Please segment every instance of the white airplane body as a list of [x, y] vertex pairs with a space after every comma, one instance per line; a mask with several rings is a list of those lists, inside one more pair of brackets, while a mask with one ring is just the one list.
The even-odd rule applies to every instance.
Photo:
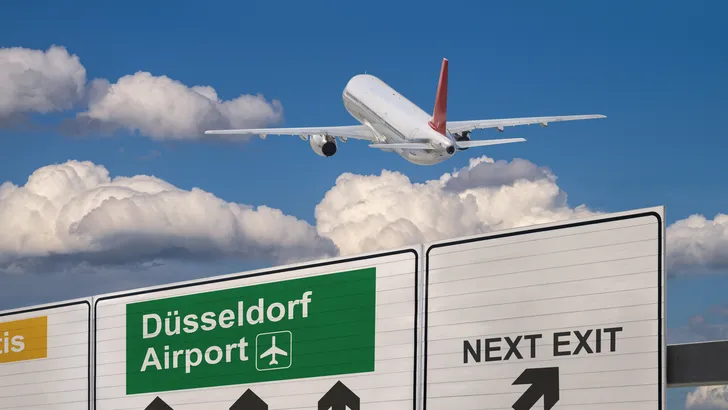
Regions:
[[269, 365], [276, 365], [279, 363], [276, 359], [276, 355], [287, 356], [287, 352], [284, 351], [276, 346], [276, 338], [274, 335], [272, 338], [272, 347], [265, 351], [260, 357], [261, 359], [266, 357], [271, 356], [271, 360]]
[[429, 114], [378, 78], [368, 74], [362, 74], [352, 77], [343, 90], [342, 97], [345, 108], [360, 124], [348, 126], [207, 130], [205, 134], [228, 135], [259, 135], [262, 139], [269, 135], [298, 135], [304, 140], [309, 139], [312, 149], [319, 155], [327, 157], [333, 156], [337, 150], [336, 137], [345, 143], [349, 138], [369, 141], [371, 147], [397, 153], [409, 162], [420, 165], [432, 165], [440, 163], [452, 157], [456, 151], [476, 147], [508, 143], [523, 142], [525, 138], [512, 138], [488, 140], [470, 140], [469, 135], [473, 130], [494, 128], [501, 132], [508, 126], [539, 124], [545, 127], [551, 122], [606, 118], [600, 114], [454, 121], [446, 121], [447, 103], [448, 60], [443, 58], [433, 114]]

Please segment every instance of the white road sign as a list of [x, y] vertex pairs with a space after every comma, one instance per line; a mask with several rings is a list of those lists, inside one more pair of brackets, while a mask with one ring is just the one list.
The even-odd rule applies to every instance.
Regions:
[[310, 410], [375, 408], [385, 410], [414, 410], [415, 402], [417, 304], [419, 248], [412, 248], [384, 253], [231, 275], [199, 281], [101, 296], [95, 299], [96, 343], [95, 382], [95, 409], [200, 410], [229, 409], [252, 410], [267, 409]]
[[91, 351], [90, 337], [91, 315], [91, 300], [81, 299], [53, 305], [43, 305], [12, 311], [0, 312], [0, 409], [26, 410], [76, 410], [91, 409], [91, 392], [89, 370]]
[[425, 319], [425, 373], [424, 410], [460, 410], [493, 409], [663, 410], [665, 384], [663, 210], [659, 207], [565, 223], [537, 226], [426, 246]]

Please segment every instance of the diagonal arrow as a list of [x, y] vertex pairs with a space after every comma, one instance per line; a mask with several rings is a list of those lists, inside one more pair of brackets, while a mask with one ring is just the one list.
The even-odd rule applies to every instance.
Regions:
[[347, 407], [352, 410], [360, 410], [360, 398], [341, 382], [339, 381], [318, 401], [318, 410], [346, 410]]
[[249, 388], [228, 410], [268, 410], [268, 404], [264, 401], [251, 390]]
[[531, 368], [524, 370], [518, 378], [512, 383], [513, 385], [532, 384], [512, 406], [513, 410], [530, 410], [542, 396], [544, 399], [544, 410], [550, 410], [559, 400], [559, 367], [550, 367], [546, 368]]
[[156, 397], [145, 409], [146, 410], [173, 410], [169, 405], [160, 398]]

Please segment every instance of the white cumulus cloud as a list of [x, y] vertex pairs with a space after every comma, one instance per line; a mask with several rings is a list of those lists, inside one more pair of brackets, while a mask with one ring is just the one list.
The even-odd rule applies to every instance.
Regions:
[[697, 388], [692, 392], [688, 393], [686, 400], [686, 409], [693, 410], [711, 410], [728, 409], [728, 385], [723, 385], [721, 386], [701, 386]]
[[682, 270], [688, 268], [697, 271], [712, 271], [728, 269], [728, 214], [717, 214], [712, 221], [701, 215], [692, 215], [687, 218], [678, 221], [670, 225], [666, 233], [668, 262], [668, 269]]
[[78, 115], [73, 123], [82, 131], [91, 130], [112, 131], [123, 129], [156, 139], [194, 139], [203, 137], [205, 129], [218, 128], [239, 128], [262, 127], [279, 122], [283, 116], [281, 103], [276, 100], [268, 102], [263, 95], [242, 95], [232, 100], [224, 101], [219, 98], [215, 89], [209, 86], [187, 86], [166, 76], [155, 76], [148, 72], [139, 72], [121, 77], [116, 83], [111, 84], [105, 80], [98, 80], [92, 83], [88, 110]]
[[19, 47], [0, 48], [0, 127], [10, 127], [21, 123], [27, 114], [61, 112], [76, 109], [81, 111], [76, 116], [61, 123], [60, 130], [66, 134], [83, 135], [90, 133], [108, 134], [121, 130], [156, 139], [196, 139], [205, 137], [204, 130], [210, 128], [233, 128], [264, 127], [280, 122], [283, 117], [282, 104], [277, 100], [268, 100], [261, 94], [242, 94], [230, 100], [221, 99], [214, 88], [208, 85], [189, 86], [163, 75], [156, 75], [143, 71], [123, 76], [115, 82], [100, 77], [87, 83], [87, 73], [78, 56], [70, 54], [64, 47], [53, 46], [44, 51]]
[[[470, 165], [451, 174], [447, 173], [436, 180], [414, 183], [401, 173], [384, 170], [378, 175], [358, 175], [344, 172], [316, 208], [317, 229], [321, 235], [331, 238], [345, 255], [373, 251], [436, 240], [596, 215], [602, 213], [581, 205], [572, 208], [567, 202], [567, 195], [556, 183], [556, 176], [546, 167], [538, 166], [527, 160], [498, 161], [485, 157], [471, 159]], [[698, 214], [675, 222], [666, 228], [668, 273], [679, 274], [728, 270], [728, 214], [718, 214], [712, 221]]]
[[0, 119], [28, 113], [49, 113], [71, 109], [75, 103], [83, 98], [85, 90], [86, 78], [86, 70], [76, 55], [72, 55], [63, 47], [53, 46], [45, 50], [36, 50], [18, 47], [0, 48]]
[[[266, 206], [255, 207], [227, 202], [201, 189], [183, 190], [155, 177], [142, 175], [111, 178], [105, 167], [86, 162], [73, 161], [37, 169], [22, 187], [6, 182], [0, 186], [0, 268], [6, 271], [37, 270], [41, 267], [80, 262], [93, 265], [135, 263], [159, 259], [258, 258], [272, 263], [376, 251], [442, 239], [601, 214], [585, 205], [571, 206], [550, 170], [522, 159], [500, 162], [481, 156], [460, 170], [423, 183], [415, 183], [401, 173], [384, 170], [378, 175], [342, 174], [316, 207], [314, 226]], [[728, 217], [719, 214], [713, 221], [694, 215], [667, 227], [668, 270], [672, 273], [690, 273], [701, 267], [728, 268], [728, 261], [725, 256]]]
[[344, 254], [367, 252], [453, 237], [592, 215], [597, 214], [584, 206], [571, 207], [567, 204], [566, 195], [556, 183], [556, 178], [548, 168], [538, 166], [526, 160], [496, 161], [486, 157], [471, 160], [470, 165], [458, 171], [424, 183], [412, 183], [407, 176], [397, 172], [382, 171], [380, 175], [358, 175], [347, 173], [341, 175], [316, 208], [317, 227], [320, 234], [332, 239]]
[[305, 222], [266, 206], [254, 207], [225, 201], [201, 189], [183, 190], [155, 177], [142, 175], [112, 178], [104, 167], [88, 162], [70, 161], [63, 164], [45, 166], [35, 171], [22, 187], [5, 181], [0, 187], [0, 268], [7, 271], [21, 271], [41, 264], [66, 263], [117, 264], [132, 263], [159, 258], [194, 259], [233, 257], [283, 262], [336, 255], [337, 251], [332, 242], [318, 235], [314, 227]]

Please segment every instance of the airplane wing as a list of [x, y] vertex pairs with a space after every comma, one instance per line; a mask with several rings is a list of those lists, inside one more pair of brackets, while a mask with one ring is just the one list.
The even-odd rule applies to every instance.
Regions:
[[372, 141], [375, 139], [371, 131], [365, 125], [353, 125], [351, 126], [310, 127], [292, 128], [271, 128], [249, 129], [235, 129], [207, 130], [204, 134], [211, 135], [258, 135], [262, 138], [269, 134], [274, 135], [297, 135], [303, 137], [315, 134], [327, 134], [345, 140], [349, 138]]
[[456, 145], [460, 148], [465, 148], [485, 146], [521, 142], [527, 141], [523, 138], [512, 138], [510, 139], [502, 139], [482, 140], [460, 141], [456, 141]]
[[471, 131], [475, 129], [499, 128], [502, 132], [503, 127], [512, 126], [538, 124], [546, 126], [551, 122], [556, 122], [606, 118], [606, 116], [598, 114], [592, 115], [580, 115], [558, 116], [531, 117], [499, 119], [477, 120], [455, 121], [447, 121], [447, 129], [452, 133], [459, 133], [465, 131]]
[[272, 347], [268, 349], [262, 354], [261, 354], [260, 358], [264, 358], [269, 356], [273, 354], [284, 356], [288, 356], [288, 353], [277, 347]]

